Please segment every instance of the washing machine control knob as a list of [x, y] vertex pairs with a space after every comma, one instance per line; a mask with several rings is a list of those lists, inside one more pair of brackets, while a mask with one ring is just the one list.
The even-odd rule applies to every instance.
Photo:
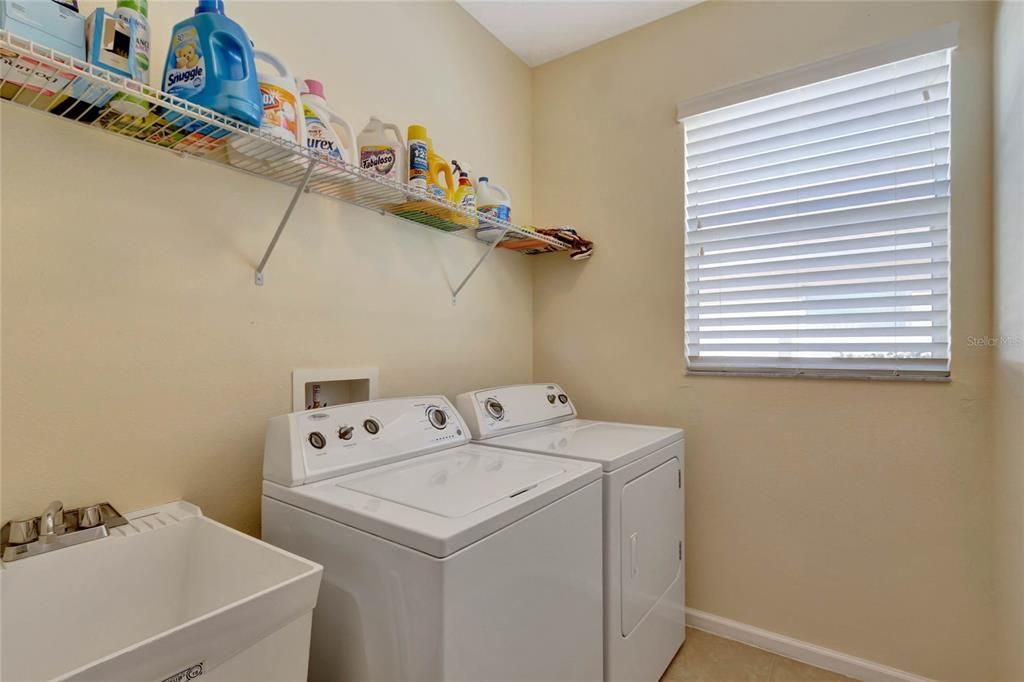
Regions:
[[343, 440], [349, 440], [353, 437], [354, 427], [350, 426], [343, 426], [339, 428], [338, 433], [339, 438]]
[[569, 403], [568, 402], [568, 398], [566, 394], [562, 393], [557, 396], [557, 397], [560, 403], [565, 404]]
[[429, 406], [426, 411], [427, 417], [430, 423], [435, 429], [442, 430], [447, 426], [448, 420], [448, 416], [444, 410], [436, 406]]
[[381, 425], [376, 419], [371, 418], [364, 420], [363, 427], [368, 433], [372, 435], [376, 435], [381, 429]]
[[320, 432], [310, 432], [308, 439], [309, 443], [316, 449], [320, 450], [326, 447], [326, 439], [324, 435]]
[[556, 395], [554, 394], [547, 394], [547, 399], [550, 404], [554, 404], [556, 401]]

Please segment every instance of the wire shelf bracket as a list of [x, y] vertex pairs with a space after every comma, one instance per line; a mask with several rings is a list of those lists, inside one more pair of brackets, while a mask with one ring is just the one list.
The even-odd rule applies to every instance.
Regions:
[[264, 270], [284, 230], [287, 225], [300, 197], [307, 189], [311, 177], [317, 165], [317, 159], [311, 159], [301, 181], [297, 186], [281, 220], [255, 271], [255, 284], [261, 287], [264, 283]]
[[508, 231], [507, 228], [503, 228], [501, 234], [497, 239], [493, 240], [470, 270], [457, 286], [451, 289], [451, 303], [454, 307], [457, 303], [457, 298], [459, 294], [474, 275], [483, 263], [491, 254]]

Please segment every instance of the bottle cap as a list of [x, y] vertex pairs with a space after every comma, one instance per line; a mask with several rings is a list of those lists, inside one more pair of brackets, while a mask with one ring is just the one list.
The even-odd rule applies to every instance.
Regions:
[[127, 9], [138, 13], [145, 17], [148, 17], [148, 0], [117, 0], [116, 7], [119, 9]]
[[323, 84], [320, 81], [311, 79], [304, 80], [305, 88], [304, 92], [301, 94], [311, 94], [319, 97], [325, 99], [325, 93]]
[[195, 11], [196, 15], [204, 13], [213, 13], [224, 14], [223, 4], [223, 0], [199, 0], [198, 5]]
[[478, 178], [478, 182], [488, 182], [489, 180], [490, 179], [486, 176], [481, 176]]
[[409, 125], [408, 130], [407, 138], [412, 139], [427, 140], [427, 132], [425, 127], [421, 125]]

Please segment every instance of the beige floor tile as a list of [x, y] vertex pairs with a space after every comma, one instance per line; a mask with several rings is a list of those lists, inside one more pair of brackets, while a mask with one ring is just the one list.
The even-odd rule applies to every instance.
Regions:
[[688, 627], [686, 642], [662, 677], [662, 682], [853, 682], [850, 678], [783, 657], [737, 642], [719, 637]]
[[770, 682], [772, 665], [776, 657], [772, 654], [743, 644], [711, 635], [688, 627], [686, 642], [662, 678], [663, 682]]
[[850, 682], [852, 678], [811, 666], [801, 662], [779, 656], [776, 657], [771, 676], [771, 682]]

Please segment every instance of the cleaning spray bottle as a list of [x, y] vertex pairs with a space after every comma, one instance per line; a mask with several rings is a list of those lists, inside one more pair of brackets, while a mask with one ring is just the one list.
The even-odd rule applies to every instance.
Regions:
[[474, 186], [470, 180], [468, 166], [465, 171], [458, 161], [453, 160], [451, 164], [458, 177], [458, 184], [453, 199], [453, 203], [471, 214], [454, 213], [453, 218], [455, 222], [468, 227], [477, 227], [478, 221], [474, 213], [476, 209], [476, 195]]

